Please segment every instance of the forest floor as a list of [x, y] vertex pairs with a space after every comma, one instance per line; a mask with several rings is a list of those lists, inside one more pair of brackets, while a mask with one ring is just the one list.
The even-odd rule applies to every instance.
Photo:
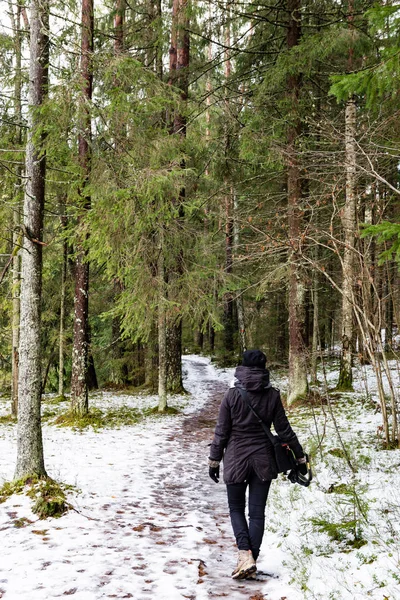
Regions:
[[[296, 409], [289, 417], [304, 446], [313, 453], [316, 477], [309, 488], [291, 484], [282, 475], [272, 486], [267, 508], [266, 532], [258, 566], [261, 573], [257, 581], [233, 581], [230, 576], [237, 558], [227, 510], [225, 486], [210, 481], [207, 466], [208, 449], [222, 396], [233, 377], [233, 369], [216, 369], [206, 357], [184, 356], [186, 396], [175, 397], [169, 403], [180, 411], [176, 416], [147, 416], [136, 424], [114, 428], [80, 430], [55, 426], [50, 419], [43, 426], [45, 461], [49, 476], [75, 487], [67, 495], [73, 509], [59, 519], [39, 520], [31, 510], [31, 500], [23, 495], [14, 495], [0, 505], [1, 558], [0, 565], [0, 598], [7, 600], [44, 600], [72, 595], [77, 600], [119, 599], [160, 600], [227, 598], [234, 600], [343, 600], [352, 599], [400, 600], [400, 452], [382, 450], [376, 433], [382, 419], [376, 410], [374, 382], [367, 368], [356, 373], [356, 392], [332, 396], [333, 414], [326, 405]], [[0, 424], [0, 483], [12, 479], [16, 457], [16, 424]], [[91, 397], [91, 405], [103, 409], [131, 407], [143, 410], [156, 404], [156, 397], [101, 392]], [[0, 416], [8, 411], [8, 400], [0, 398]], [[284, 390], [286, 379], [276, 374], [275, 383]], [[329, 381], [337, 376], [334, 367], [326, 373]], [[352, 473], [345, 457], [346, 452], [357, 473]], [[338, 423], [335, 429], [332, 414]]]

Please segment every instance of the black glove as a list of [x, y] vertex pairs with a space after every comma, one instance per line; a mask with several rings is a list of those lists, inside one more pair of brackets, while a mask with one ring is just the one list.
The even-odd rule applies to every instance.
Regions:
[[216, 483], [220, 482], [219, 481], [220, 472], [220, 468], [219, 465], [216, 467], [209, 467], [209, 475], [212, 480]]
[[310, 464], [308, 455], [305, 455], [306, 462], [297, 463], [296, 467], [289, 472], [288, 479], [293, 483], [297, 483], [305, 487], [309, 486], [313, 478], [313, 476]]
[[298, 463], [297, 465], [297, 469], [301, 475], [307, 476], [308, 470], [307, 463]]

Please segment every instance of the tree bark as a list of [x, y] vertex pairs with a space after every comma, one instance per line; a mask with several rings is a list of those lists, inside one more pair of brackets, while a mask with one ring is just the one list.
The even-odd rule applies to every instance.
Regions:
[[149, 338], [145, 346], [145, 357], [144, 361], [145, 365], [145, 386], [151, 391], [155, 391], [157, 388], [157, 378], [158, 356], [158, 346], [157, 333], [155, 323], [152, 323], [152, 325], [150, 333]]
[[64, 331], [65, 313], [66, 291], [67, 265], [68, 257], [68, 245], [66, 241], [63, 241], [63, 257], [61, 277], [60, 306], [60, 314], [59, 337], [59, 375], [58, 396], [64, 396]]
[[164, 248], [163, 230], [160, 233], [160, 241], [158, 265], [158, 355], [159, 359], [158, 370], [158, 412], [164, 412], [167, 408], [167, 369], [166, 340], [167, 336], [166, 321], [165, 273], [164, 256], [163, 254]]
[[204, 325], [204, 319], [201, 319], [201, 320], [197, 329], [195, 332], [194, 338], [194, 342], [197, 348], [200, 352], [203, 352], [204, 340], [204, 333], [203, 329]]
[[177, 323], [171, 326], [167, 327], [166, 344], [167, 376], [167, 392], [174, 394], [178, 394], [184, 392], [182, 374], [182, 321], [180, 317]]
[[285, 296], [286, 298], [285, 288], [277, 292], [276, 310], [277, 316], [277, 325], [276, 348], [276, 358], [280, 361], [287, 361], [287, 353], [288, 349], [287, 344], [287, 320], [288, 322], [287, 308], [285, 302]]
[[208, 329], [208, 337], [210, 352], [213, 353], [215, 349], [215, 330], [213, 326], [212, 322], [209, 322]]
[[[11, 400], [11, 412], [15, 417], [18, 413], [18, 387], [19, 365], [19, 352], [20, 330], [20, 297], [21, 275], [21, 256], [19, 251], [16, 251], [13, 257], [12, 278], [12, 377]], [[13, 237], [13, 252], [20, 243], [20, 237], [18, 234], [18, 229], [20, 226], [20, 212], [18, 204], [13, 211], [13, 222], [14, 226]]]
[[114, 51], [116, 55], [122, 54], [124, 49], [124, 31], [125, 9], [125, 0], [116, 0], [115, 6], [114, 29]]
[[[173, 5], [170, 58], [170, 82], [179, 88], [182, 102], [185, 107], [188, 96], [189, 43], [188, 18], [189, 4], [188, 0], [174, 0]], [[176, 318], [167, 319], [166, 351], [167, 355], [167, 391], [174, 393], [183, 392], [182, 377], [182, 321], [180, 315]], [[186, 113], [175, 110], [171, 134], [180, 136], [183, 144], [186, 138]], [[182, 187], [178, 197], [172, 201], [178, 205], [178, 218], [175, 222], [176, 227], [181, 228], [184, 215], [183, 207], [186, 193], [185, 187]], [[178, 277], [183, 273], [183, 260], [182, 251], [178, 252], [176, 270]], [[165, 273], [166, 280], [171, 281], [171, 277], [176, 276], [169, 273]], [[181, 161], [181, 168], [185, 169], [185, 162]]]
[[[241, 292], [239, 292], [236, 298], [236, 305], [238, 324], [240, 347], [242, 354], [247, 348], [247, 337], [245, 315], [244, 307], [243, 296]], [[239, 251], [239, 245], [240, 241], [239, 232], [238, 215], [237, 217], [238, 209], [238, 205], [237, 196], [235, 193], [233, 205], [234, 211], [234, 252], [236, 255]]]
[[[302, 198], [301, 177], [297, 148], [297, 144], [301, 133], [301, 123], [298, 104], [301, 85], [301, 77], [295, 73], [288, 76], [287, 85], [288, 97], [291, 109], [288, 136], [287, 152], [288, 156], [287, 181], [288, 207], [288, 224], [290, 244], [289, 257], [289, 384], [288, 404], [304, 399], [308, 391], [306, 355], [304, 340], [305, 312], [305, 300], [306, 290], [301, 261], [301, 234], [302, 216], [300, 203]], [[301, 33], [301, 4], [300, 0], [288, 0], [287, 6], [289, 15], [289, 20], [287, 32], [287, 47], [289, 51], [299, 44]]]
[[[12, 280], [12, 374], [11, 397], [11, 412], [15, 417], [18, 413], [18, 387], [19, 353], [20, 303], [21, 261], [21, 255], [19, 249], [21, 242], [21, 236], [20, 232], [21, 218], [22, 166], [17, 164], [16, 171], [15, 192], [13, 214], [13, 239]], [[15, 56], [14, 108], [15, 119], [16, 123], [15, 134], [15, 144], [17, 148], [22, 148], [22, 132], [21, 128], [22, 112], [21, 94], [22, 86], [22, 81], [21, 62], [22, 58], [21, 37], [21, 6], [17, 5], [16, 13], [15, 17], [13, 6], [11, 0], [9, 0], [9, 6], [13, 32], [13, 37]]]
[[36, 128], [39, 123], [38, 111], [42, 105], [47, 92], [49, 55], [48, 36], [49, 6], [46, 0], [32, 0], [31, 9], [29, 91], [28, 132], [26, 151], [26, 173], [27, 181], [24, 199], [24, 229], [25, 233], [22, 254], [21, 301], [20, 324], [19, 367], [18, 389], [19, 393], [19, 403], [17, 437], [17, 460], [15, 478], [20, 479], [26, 476], [34, 475], [45, 476], [41, 421], [41, 303], [42, 281], [42, 246], [45, 186], [45, 155], [42, 150], [41, 143], [35, 136]]
[[[87, 234], [80, 234], [76, 247], [75, 282], [74, 311], [74, 326], [71, 389], [72, 410], [78, 414], [84, 414], [88, 412], [88, 391], [87, 382], [88, 360], [88, 305], [89, 283], [89, 266], [85, 244]], [[81, 72], [83, 86], [81, 100], [81, 125], [78, 140], [78, 151], [82, 177], [82, 188], [80, 193], [82, 202], [81, 213], [78, 218], [78, 231], [82, 228], [85, 212], [90, 209], [91, 201], [87, 188], [90, 180], [91, 166], [91, 125], [90, 104], [92, 96], [92, 83], [93, 79], [92, 68], [93, 40], [93, 0], [83, 0], [82, 5]]]
[[[224, 201], [225, 203], [225, 272], [228, 278], [232, 275], [233, 269], [234, 224], [233, 205], [234, 192], [233, 187], [229, 185], [229, 177], [231, 148], [230, 121], [230, 108], [228, 96], [225, 100], [225, 183], [226, 193]], [[233, 354], [235, 348], [234, 343], [235, 324], [234, 323], [234, 300], [232, 292], [227, 292], [224, 297], [224, 346], [227, 354]], [[231, 73], [231, 66], [230, 49], [231, 39], [230, 6], [228, 1], [226, 9], [227, 21], [225, 28], [225, 40], [224, 73], [227, 97], [228, 95], [228, 84]]]
[[311, 383], [316, 384], [318, 383], [318, 375], [317, 371], [318, 359], [319, 331], [319, 283], [318, 272], [315, 268], [313, 275], [312, 303], [313, 305], [313, 318], [312, 339], [311, 362]]
[[155, 27], [156, 37], [155, 43], [156, 47], [155, 62], [155, 67], [157, 76], [161, 81], [163, 77], [163, 38], [162, 15], [162, 0], [156, 0], [155, 5], [155, 13], [156, 23]]
[[[228, 277], [232, 274], [233, 266], [232, 252], [233, 248], [233, 229], [232, 206], [231, 194], [229, 192], [225, 197], [225, 272]], [[233, 301], [233, 296], [231, 292], [227, 292], [224, 297], [224, 346], [225, 350], [228, 354], [232, 354], [234, 351], [234, 332], [235, 328], [234, 324]]]
[[342, 225], [344, 233], [344, 239], [342, 297], [342, 350], [338, 388], [342, 390], [353, 390], [352, 365], [353, 349], [352, 344], [354, 331], [353, 320], [354, 287], [354, 252], [356, 217], [356, 147], [355, 143], [356, 123], [356, 107], [355, 102], [353, 97], [346, 102], [345, 118], [346, 196], [342, 217]]

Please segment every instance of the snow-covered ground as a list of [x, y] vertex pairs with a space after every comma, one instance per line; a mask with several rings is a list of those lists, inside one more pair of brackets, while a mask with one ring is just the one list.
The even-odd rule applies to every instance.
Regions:
[[[17, 495], [0, 504], [0, 597], [9, 600], [44, 600], [70, 595], [79, 600], [118, 598], [177, 600], [185, 598], [196, 600], [225, 597], [235, 600], [295, 600], [400, 599], [400, 452], [380, 450], [376, 434], [381, 418], [366, 399], [365, 380], [369, 399], [377, 393], [369, 370], [357, 378], [357, 392], [332, 399], [334, 415], [355, 475], [346, 462], [328, 406], [298, 410], [289, 417], [303, 444], [313, 455], [315, 479], [308, 489], [292, 485], [282, 476], [273, 484], [267, 508], [266, 532], [258, 567], [264, 574], [259, 581], [234, 581], [229, 577], [236, 561], [234, 541], [229, 524], [224, 485], [208, 478], [207, 455], [218, 402], [233, 376], [233, 369], [218, 370], [205, 357], [185, 356], [185, 386], [191, 395], [173, 398], [170, 404], [181, 409], [179, 416], [148, 417], [136, 425], [112, 429], [75, 431], [46, 424], [43, 429], [46, 470], [54, 478], [77, 487], [67, 498], [75, 509], [59, 519], [38, 520], [30, 508], [31, 499]], [[0, 425], [0, 483], [13, 477], [16, 457], [16, 425]], [[157, 398], [100, 393], [91, 398], [91, 404], [102, 408], [125, 405], [142, 409], [156, 404]], [[274, 382], [284, 389], [286, 381], [275, 374]], [[0, 400], [0, 414], [6, 414], [9, 405]]]

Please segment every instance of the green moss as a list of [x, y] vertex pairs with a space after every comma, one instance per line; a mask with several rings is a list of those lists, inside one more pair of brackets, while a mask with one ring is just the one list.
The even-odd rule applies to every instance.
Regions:
[[69, 398], [63, 395], [54, 397], [47, 398], [43, 398], [42, 402], [47, 404], [54, 405], [58, 405], [69, 401]]
[[91, 408], [89, 412], [85, 415], [79, 415], [69, 411], [58, 415], [53, 424], [64, 427], [72, 427], [73, 429], [82, 430], [91, 427], [96, 430], [104, 428], [117, 428], [123, 426], [132, 425], [138, 423], [144, 415], [139, 410], [126, 406], [122, 406], [104, 411], [97, 408]]
[[[48, 477], [40, 477], [34, 475], [28, 476], [22, 479], [4, 483], [0, 490], [0, 504], [14, 494], [24, 494], [29, 497], [34, 501], [32, 510], [40, 519], [44, 519], [48, 517], [61, 517], [71, 506], [66, 502], [65, 489], [73, 489], [72, 486], [63, 485]], [[24, 525], [15, 523], [15, 527], [20, 527]]]
[[135, 425], [148, 416], [152, 416], [173, 415], [180, 414], [180, 410], [174, 407], [169, 407], [162, 413], [158, 413], [158, 407], [150, 408], [142, 410], [124, 405], [122, 406], [103, 410], [98, 408], [92, 407], [87, 414], [83, 415], [76, 414], [69, 410], [65, 412], [59, 413], [55, 411], [45, 411], [42, 416], [42, 420], [48, 420], [50, 424], [62, 427], [70, 427], [75, 430], [81, 431], [90, 427], [97, 431], [104, 428], [116, 428]]
[[37, 485], [31, 488], [27, 495], [34, 499], [34, 504], [32, 508], [32, 512], [38, 515], [41, 520], [49, 517], [53, 517], [57, 518], [61, 516], [68, 510], [69, 506], [66, 501], [66, 497], [63, 487], [55, 481], [50, 478], [45, 478], [38, 481]]
[[337, 385], [335, 389], [338, 392], [353, 392], [354, 390], [352, 382], [352, 378], [348, 376], [345, 375], [347, 374], [340, 374], [339, 380]]
[[158, 416], [169, 415], [176, 415], [180, 413], [180, 411], [176, 408], [168, 406], [167, 407], [163, 412], [159, 412], [158, 407], [158, 406], [144, 410], [144, 414], [147, 416], [154, 415]]
[[372, 460], [370, 456], [362, 454], [360, 454], [357, 458], [359, 464], [361, 465], [365, 465], [367, 466], [371, 464]]
[[334, 388], [336, 392], [341, 393], [350, 392], [354, 392], [354, 389], [352, 385], [344, 384], [339, 384]]
[[44, 410], [41, 415], [41, 419], [44, 423], [44, 421], [48, 421], [53, 418], [58, 414], [57, 411], [53, 410]]
[[142, 417], [142, 413], [137, 409], [131, 407], [125, 406], [119, 407], [107, 410], [104, 417], [108, 427], [116, 427], [136, 424], [140, 421]]
[[329, 493], [344, 494], [348, 494], [353, 493], [353, 489], [349, 484], [341, 483], [342, 484], [335, 485], [331, 485], [329, 489]]
[[83, 415], [76, 414], [71, 411], [59, 414], [53, 422], [53, 424], [63, 427], [70, 427], [74, 429], [82, 430], [91, 427], [95, 430], [106, 426], [104, 418], [104, 412], [96, 408], [91, 408], [87, 414]]
[[368, 543], [367, 540], [366, 540], [362, 538], [358, 538], [360, 539], [355, 539], [352, 541], [348, 542], [348, 545], [352, 545], [350, 546], [355, 549], [359, 549], [360, 548]]
[[114, 396], [124, 395], [128, 395], [137, 396], [138, 394], [146, 392], [149, 388], [149, 386], [145, 384], [140, 384], [142, 385], [135, 386], [131, 384], [122, 384], [111, 382], [107, 382], [101, 387], [102, 391], [112, 392]]
[[329, 450], [327, 452], [333, 456], [340, 458], [345, 458], [345, 454], [342, 448], [334, 448]]
[[378, 449], [383, 450], [398, 450], [399, 448], [399, 444], [397, 440], [393, 441], [392, 440], [387, 443], [384, 441], [382, 441], [382, 443]]
[[26, 485], [30, 485], [30, 484], [38, 481], [37, 476], [32, 477], [28, 477], [18, 480], [14, 480], [10, 482], [5, 482], [0, 489], [0, 503], [6, 502], [7, 498], [14, 494], [18, 494], [22, 493]]
[[0, 424], [13, 424], [17, 423], [17, 417], [13, 415], [9, 414], [0, 417]]

